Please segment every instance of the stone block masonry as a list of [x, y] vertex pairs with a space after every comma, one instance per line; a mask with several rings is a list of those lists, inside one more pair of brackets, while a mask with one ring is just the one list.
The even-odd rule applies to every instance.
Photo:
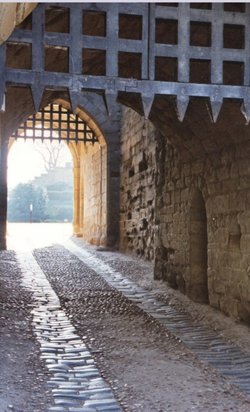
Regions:
[[155, 164], [156, 140], [156, 133], [152, 124], [141, 117], [135, 112], [124, 107], [122, 115], [122, 123], [121, 134], [122, 138], [121, 147], [122, 156], [121, 169], [121, 210], [120, 219], [121, 249], [150, 260], [154, 258], [154, 227], [155, 177], [156, 169]]
[[203, 303], [207, 303], [232, 317], [250, 323], [250, 211], [250, 165], [249, 161], [250, 143], [246, 141], [209, 154], [202, 154], [192, 160], [184, 162], [180, 154], [171, 143], [154, 128], [150, 122], [146, 121], [130, 109], [124, 109], [122, 125], [121, 206], [120, 224], [121, 236], [121, 249], [147, 259], [155, 261], [155, 278], [166, 280], [172, 287], [177, 288], [194, 300]]
[[244, 155], [238, 155], [249, 152], [249, 143], [244, 143], [241, 149], [233, 147], [195, 161], [183, 164], [180, 157], [170, 144], [166, 144], [165, 154], [165, 185], [159, 189], [158, 207], [156, 217], [159, 222], [158, 244], [161, 245], [156, 250], [155, 277], [166, 279], [171, 285], [180, 289], [196, 301], [204, 303], [208, 301], [212, 305], [232, 317], [250, 322], [250, 300], [249, 255], [249, 209], [247, 203], [250, 187], [248, 162]]
[[82, 152], [83, 151], [81, 158], [81, 166], [82, 174], [81, 178], [83, 182], [84, 191], [83, 200], [83, 235], [90, 243], [98, 245], [106, 243], [107, 223], [106, 215], [107, 213], [106, 197], [107, 193], [107, 166], [106, 168], [107, 159], [106, 146], [93, 145], [95, 146], [83, 147]]

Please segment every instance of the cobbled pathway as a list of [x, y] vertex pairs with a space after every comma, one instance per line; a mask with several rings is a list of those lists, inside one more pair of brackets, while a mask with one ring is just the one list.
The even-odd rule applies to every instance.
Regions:
[[[52, 375], [48, 384], [52, 391], [54, 402], [47, 412], [87, 412], [102, 411], [117, 412], [122, 410], [111, 389], [101, 375], [90, 352], [83, 341], [78, 335], [68, 316], [62, 308], [59, 300], [46, 277], [46, 266], [42, 258], [42, 249], [34, 252], [42, 268], [42, 270], [30, 252], [17, 252], [17, 256], [24, 274], [24, 286], [33, 291], [37, 307], [33, 311], [33, 322], [36, 335], [41, 347], [41, 355]], [[156, 299], [153, 293], [145, 290], [123, 276], [116, 270], [91, 253], [75, 244], [70, 239], [62, 244], [69, 252], [75, 256], [110, 285], [120, 292], [133, 304], [149, 315], [162, 325], [196, 354], [198, 358], [214, 367], [219, 373], [228, 378], [246, 394], [250, 396], [250, 358], [237, 348], [226, 343], [219, 337], [217, 333], [199, 323], [192, 321], [188, 315], [180, 312]], [[48, 269], [52, 262], [48, 262]]]
[[116, 401], [111, 390], [100, 374], [90, 353], [83, 342], [77, 334], [69, 319], [61, 308], [59, 300], [43, 272], [30, 252], [22, 253], [18, 252], [17, 256], [23, 272], [23, 278], [24, 286], [33, 291], [36, 304], [36, 308], [32, 311], [33, 317], [33, 322], [36, 335], [41, 347], [41, 358], [45, 360], [46, 364], [52, 375], [48, 385], [52, 390], [55, 405], [49, 408], [47, 412], [120, 412], [121, 408]]
[[250, 357], [245, 354], [239, 349], [226, 343], [217, 333], [197, 322], [193, 322], [187, 314], [181, 313], [169, 306], [162, 303], [154, 297], [153, 293], [146, 291], [121, 275], [121, 274], [99, 259], [87, 251], [75, 245], [72, 241], [68, 240], [63, 244], [66, 248], [107, 281], [110, 285], [114, 287], [134, 303], [166, 327], [171, 332], [189, 347], [202, 361], [206, 362], [216, 369], [219, 373], [228, 378], [245, 393], [250, 396]]

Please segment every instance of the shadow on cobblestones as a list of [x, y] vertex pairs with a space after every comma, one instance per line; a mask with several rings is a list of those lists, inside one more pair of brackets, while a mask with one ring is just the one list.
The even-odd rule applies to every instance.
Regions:
[[8, 251], [0, 251], [0, 258], [1, 262], [0, 271], [0, 374], [0, 411], [5, 412], [9, 411], [16, 412], [46, 412], [51, 396], [45, 385], [49, 377], [48, 371], [40, 360], [39, 353], [39, 346], [33, 333], [31, 325], [32, 317], [30, 313], [33, 306], [31, 293], [23, 288], [21, 282], [21, 273], [18, 268], [14, 252]]
[[153, 319], [112, 287], [93, 270], [80, 260], [62, 247], [57, 246], [37, 250], [33, 253], [59, 297], [62, 306], [76, 328], [78, 334], [84, 340], [94, 357], [102, 376], [108, 381], [125, 411], [134, 412], [155, 412], [176, 411], [187, 412], [191, 410], [207, 412], [236, 411], [247, 412], [249, 408], [249, 402], [239, 391], [207, 365], [200, 363], [191, 352], [162, 325]]

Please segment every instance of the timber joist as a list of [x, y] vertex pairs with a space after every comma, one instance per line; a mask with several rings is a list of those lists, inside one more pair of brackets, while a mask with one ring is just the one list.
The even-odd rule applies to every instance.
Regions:
[[140, 94], [145, 117], [149, 117], [156, 95], [175, 96], [177, 114], [180, 121], [184, 119], [190, 98], [195, 97], [207, 98], [210, 102], [210, 111], [212, 122], [217, 121], [224, 99], [236, 99], [242, 101], [242, 112], [248, 124], [250, 120], [250, 4], [232, 3], [191, 3], [165, 4], [131, 3], [43, 3], [38, 5], [32, 14], [32, 18], [27, 18], [13, 33], [8, 40], [0, 49], [0, 67], [2, 75], [0, 82], [0, 105], [2, 105], [6, 86], [23, 86], [31, 88], [35, 111], [39, 110], [44, 90], [68, 90], [73, 112], [77, 109], [81, 94], [86, 90], [101, 93], [109, 116], [120, 92]]

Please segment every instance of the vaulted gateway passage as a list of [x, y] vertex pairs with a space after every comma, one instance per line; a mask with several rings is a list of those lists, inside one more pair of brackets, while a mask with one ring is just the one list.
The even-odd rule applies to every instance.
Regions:
[[[53, 102], [60, 104], [83, 119], [98, 139], [98, 144], [69, 141], [75, 160], [75, 212], [74, 232], [94, 243], [103, 242], [113, 237], [113, 244], [119, 243], [119, 219], [122, 214], [121, 241], [153, 259], [157, 248], [160, 278], [168, 279], [196, 300], [207, 301], [207, 225], [209, 232], [209, 301], [211, 305], [234, 315], [245, 309], [249, 314], [249, 223], [249, 126], [250, 115], [249, 4], [185, 3], [132, 4], [128, 3], [39, 3], [34, 10], [13, 32], [0, 47], [0, 146], [0, 248], [4, 246], [5, 204], [6, 191], [5, 174], [5, 158], [9, 136], [31, 114]], [[206, 196], [208, 226], [204, 201], [200, 193], [194, 194], [190, 207], [189, 194], [193, 187], [198, 187]], [[146, 118], [137, 117], [124, 109], [121, 114], [117, 102], [128, 106]], [[240, 226], [240, 236], [229, 229], [232, 219]], [[236, 241], [237, 251], [231, 246]], [[158, 130], [151, 129], [152, 123]]]
[[[2, 112], [0, 122], [1, 143], [0, 186], [4, 199], [6, 194], [5, 179], [5, 166], [6, 140], [15, 128], [21, 123], [28, 113], [37, 112], [50, 102], [62, 99], [70, 103], [67, 108], [74, 112], [83, 107], [90, 116], [94, 112], [99, 115], [97, 123], [101, 136], [105, 127], [110, 135], [105, 153], [105, 142], [98, 153], [91, 153], [98, 147], [95, 143], [92, 149], [87, 149], [89, 157], [103, 159], [102, 167], [93, 169], [101, 175], [107, 172], [107, 203], [109, 207], [107, 229], [114, 233], [114, 242], [118, 241], [118, 229], [119, 189], [119, 125], [116, 117], [116, 136], [113, 129], [112, 118], [117, 108], [117, 102], [121, 102], [149, 118], [164, 134], [168, 135], [181, 152], [184, 148], [186, 158], [199, 154], [199, 146], [209, 152], [213, 150], [212, 138], [229, 142], [227, 134], [221, 131], [221, 121], [226, 109], [243, 119], [240, 109], [248, 124], [250, 118], [249, 57], [249, 25], [250, 5], [228, 7], [221, 3], [206, 4], [194, 3], [136, 3], [39, 3], [30, 15], [17, 26], [13, 32], [0, 47], [0, 107]], [[78, 219], [75, 225], [75, 233], [83, 234], [83, 208], [81, 204], [88, 183], [77, 177], [82, 173], [81, 154], [76, 163], [77, 198], [81, 199], [76, 207]], [[101, 185], [98, 177], [91, 176], [93, 185], [105, 196], [105, 184]], [[204, 139], [196, 138], [200, 133], [200, 124], [207, 115]], [[5, 225], [4, 200], [2, 208], [0, 195], [0, 209], [4, 210], [0, 218], [0, 227]], [[97, 204], [93, 198], [88, 213], [96, 210]], [[192, 118], [193, 111], [199, 114], [197, 121]], [[111, 202], [116, 206], [115, 219]], [[102, 224], [95, 222], [96, 231]], [[98, 212], [100, 217], [106, 212]], [[231, 106], [232, 100], [237, 104]], [[188, 129], [191, 135], [185, 134]], [[116, 194], [113, 200], [111, 194]]]
[[190, 274], [187, 283], [187, 294], [195, 301], [203, 303], [207, 303], [209, 299], [208, 294], [207, 264], [207, 221], [205, 203], [201, 192], [197, 188], [192, 196], [190, 208]]
[[72, 156], [73, 162], [74, 189], [73, 190], [74, 207], [73, 228], [74, 233], [78, 236], [82, 236], [88, 241], [92, 243], [99, 244], [106, 240], [106, 231], [107, 227], [106, 220], [106, 170], [106, 146], [103, 138], [97, 138], [96, 134], [80, 116], [72, 113], [65, 107], [61, 104], [53, 103], [43, 108], [39, 112], [28, 117], [13, 133], [10, 140], [10, 147], [15, 140], [22, 138], [35, 141], [39, 140], [43, 142], [49, 140], [63, 142], [67, 144]]

